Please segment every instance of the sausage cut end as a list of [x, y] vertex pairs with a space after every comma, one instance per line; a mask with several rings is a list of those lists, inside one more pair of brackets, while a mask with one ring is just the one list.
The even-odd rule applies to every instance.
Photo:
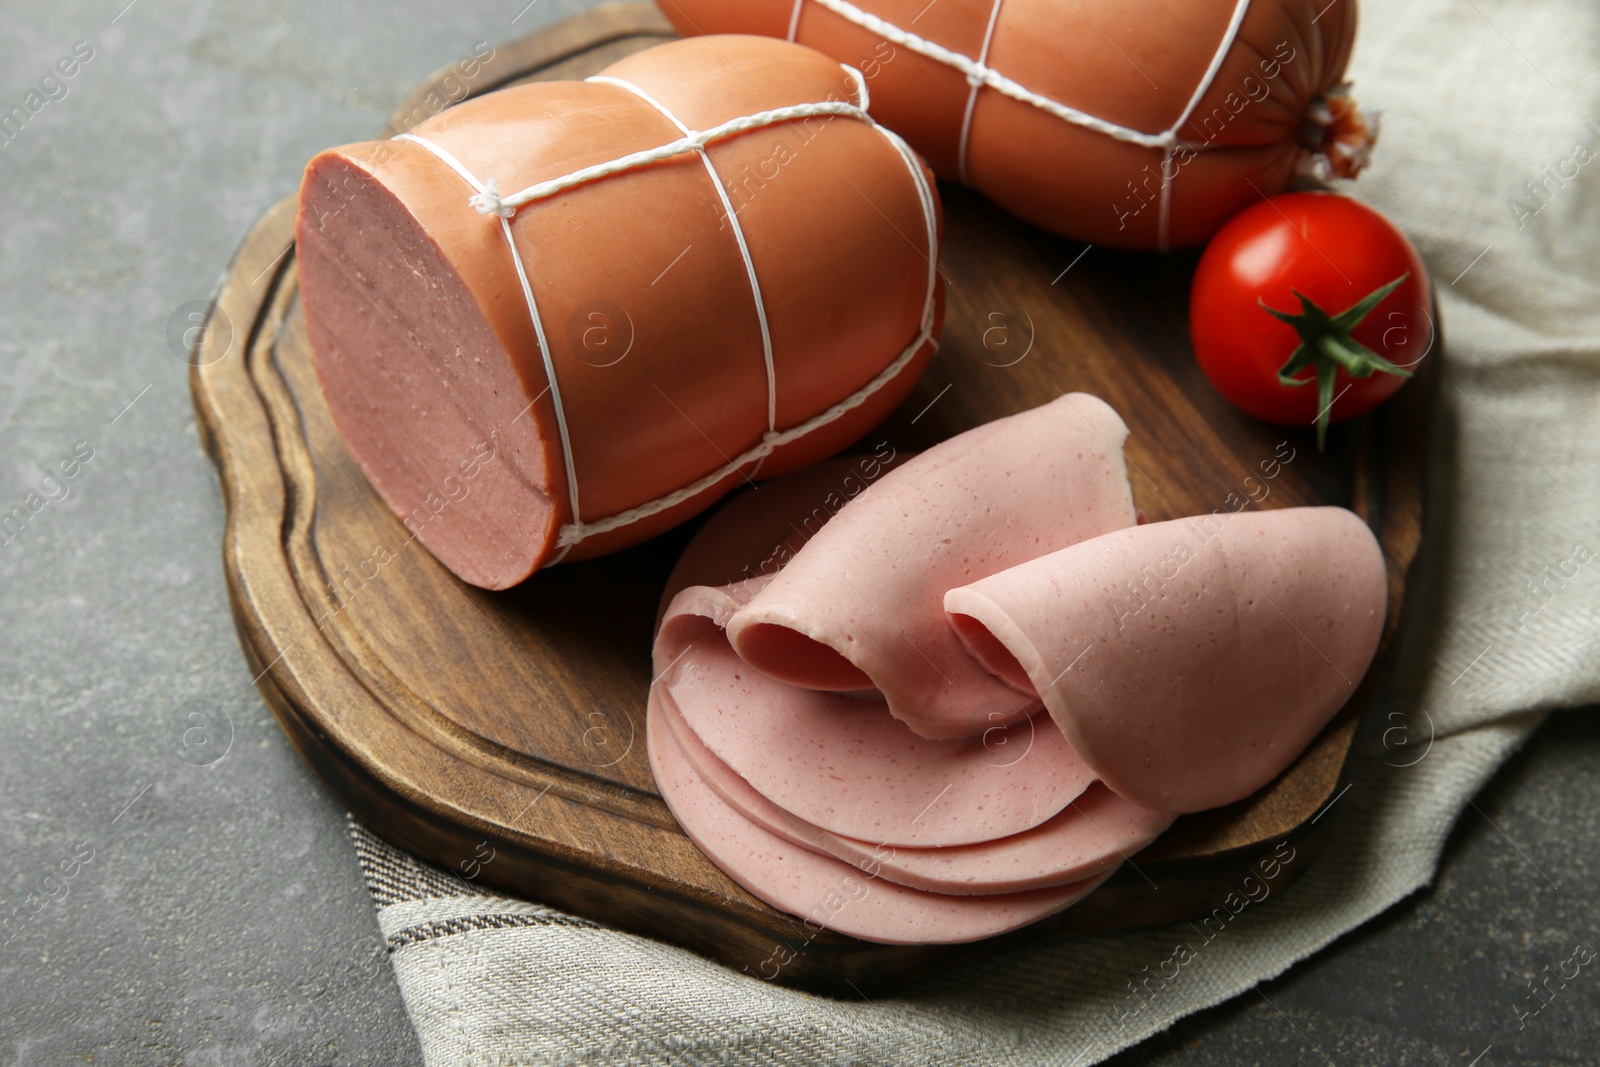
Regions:
[[369, 481], [411, 533], [448, 567], [470, 583], [492, 589], [507, 588], [532, 574], [549, 550], [558, 520], [549, 492], [546, 447], [540, 436], [527, 385], [466, 284], [432, 237], [395, 194], [351, 157], [336, 151], [321, 153], [306, 169], [296, 233], [301, 300], [317, 373], [337, 428]]

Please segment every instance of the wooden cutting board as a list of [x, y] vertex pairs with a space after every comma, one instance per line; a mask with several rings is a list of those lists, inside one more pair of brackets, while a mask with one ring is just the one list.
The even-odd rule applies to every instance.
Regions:
[[[1075, 389], [1105, 397], [1132, 427], [1127, 452], [1136, 501], [1153, 521], [1225, 509], [1333, 503], [1350, 506], [1373, 525], [1387, 556], [1391, 602], [1381, 660], [1343, 712], [1281, 779], [1238, 805], [1185, 818], [1084, 903], [1016, 934], [966, 946], [885, 947], [811, 929], [755, 900], [713, 866], [679, 830], [654, 787], [645, 752], [644, 717], [654, 610], [667, 573], [695, 524], [609, 558], [550, 569], [510, 592], [491, 593], [461, 584], [409, 537], [370, 487], [338, 438], [314, 376], [296, 289], [292, 197], [270, 210], [240, 246], [193, 354], [192, 388], [203, 438], [218, 467], [228, 513], [223, 553], [231, 601], [250, 671], [292, 743], [342, 801], [380, 835], [464, 878], [690, 948], [764, 979], [847, 995], [885, 989], [947, 961], [1041, 940], [1210, 914], [1281, 841], [1295, 852], [1273, 888], [1305, 870], [1329, 821], [1317, 818], [1339, 795], [1362, 713], [1381, 689], [1421, 531], [1423, 457], [1436, 358], [1381, 412], [1335, 429], [1322, 456], [1309, 430], [1271, 428], [1234, 412], [1196, 370], [1186, 336], [1186, 295], [1196, 256], [1117, 253], [1054, 238], [1015, 221], [965, 190], [945, 186], [948, 313], [943, 346], [905, 405], [862, 444], [912, 450]], [[408, 127], [449, 102], [524, 80], [581, 77], [672, 34], [649, 4], [616, 4], [500, 47], [469, 81], [458, 66], [429, 78], [397, 112], [384, 136]]]

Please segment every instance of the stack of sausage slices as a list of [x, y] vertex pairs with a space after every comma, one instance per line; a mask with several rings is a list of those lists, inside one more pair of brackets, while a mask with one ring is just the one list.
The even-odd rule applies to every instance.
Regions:
[[899, 944], [971, 941], [1014, 929], [1080, 901], [1180, 815], [1245, 798], [1285, 769], [1353, 693], [1376, 652], [1386, 610], [1385, 564], [1373, 535], [1354, 513], [1326, 507], [1219, 513], [1158, 523], [1139, 522], [1122, 453], [1128, 427], [1105, 402], [1071, 393], [1046, 405], [978, 427], [908, 459], [837, 460], [746, 492], [720, 511], [692, 541], [669, 581], [655, 643], [648, 720], [649, 756], [660, 790], [683, 829], [732, 878], [770, 905], [851, 937]]

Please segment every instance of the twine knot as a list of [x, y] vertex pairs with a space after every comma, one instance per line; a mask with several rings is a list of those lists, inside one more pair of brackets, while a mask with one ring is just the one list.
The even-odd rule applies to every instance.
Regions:
[[515, 215], [516, 208], [505, 204], [499, 193], [494, 178], [489, 178], [486, 183], [484, 190], [470, 198], [469, 202], [479, 213], [509, 219]]

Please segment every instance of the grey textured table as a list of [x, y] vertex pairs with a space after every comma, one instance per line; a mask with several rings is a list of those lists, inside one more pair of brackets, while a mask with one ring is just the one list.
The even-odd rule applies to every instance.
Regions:
[[[343, 815], [289, 748], [254, 690], [234, 638], [219, 565], [222, 512], [214, 476], [197, 440], [176, 340], [251, 221], [296, 185], [302, 164], [319, 147], [369, 136], [403, 94], [435, 66], [574, 12], [575, 2], [319, 5], [294, 0], [190, 6], [167, 0], [39, 5], [11, 1], [0, 14], [0, 115], [20, 105], [29, 117], [0, 132], [0, 308], [0, 513], [24, 504], [30, 515], [20, 535], [0, 534], [0, 961], [0, 1063], [409, 1064], [419, 1059], [343, 829]], [[1577, 717], [1552, 722], [1465, 816], [1437, 886], [1262, 991], [1190, 1020], [1117, 1062], [1483, 1064], [1594, 1062], [1600, 1043], [1600, 982], [1588, 967], [1520, 1030], [1530, 979], [1572, 956], [1571, 930], [1593, 930], [1596, 881], [1584, 855], [1600, 829], [1600, 723]], [[78, 47], [70, 79], [52, 73]]]

